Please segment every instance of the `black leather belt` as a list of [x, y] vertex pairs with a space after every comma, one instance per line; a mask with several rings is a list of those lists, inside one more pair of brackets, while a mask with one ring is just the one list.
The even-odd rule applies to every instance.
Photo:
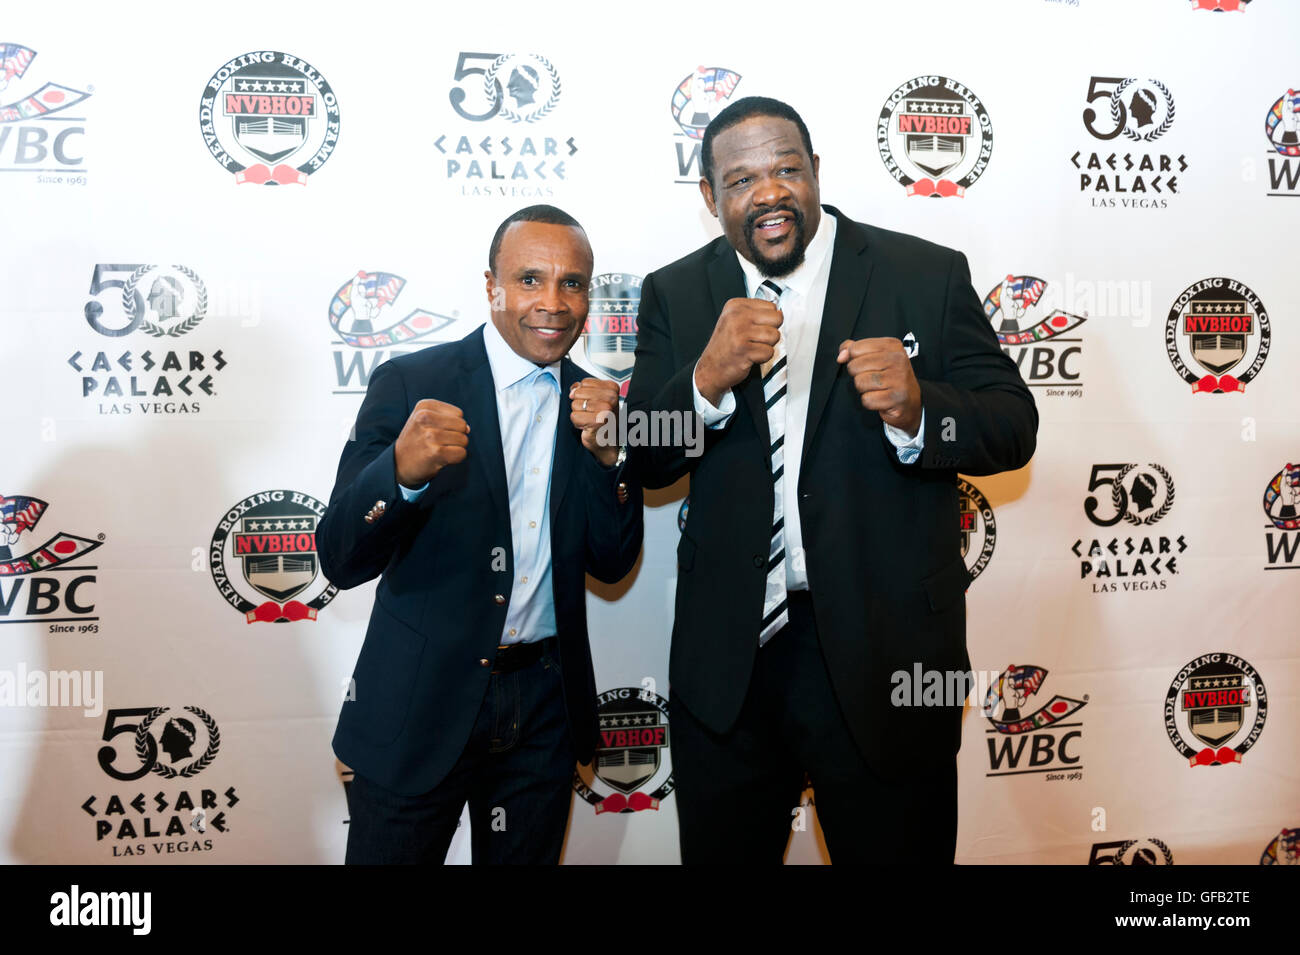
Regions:
[[554, 636], [541, 641], [498, 646], [492, 671], [494, 673], [503, 673], [516, 671], [534, 665], [541, 657], [544, 650], [553, 656], [557, 654], [558, 640]]

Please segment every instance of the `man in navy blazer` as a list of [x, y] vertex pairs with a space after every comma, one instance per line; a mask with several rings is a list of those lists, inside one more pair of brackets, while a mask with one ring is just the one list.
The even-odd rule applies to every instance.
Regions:
[[474, 862], [557, 863], [571, 803], [574, 763], [591, 761], [597, 736], [596, 693], [585, 616], [585, 573], [612, 584], [631, 571], [642, 542], [642, 492], [622, 474], [627, 450], [607, 444], [610, 430], [599, 427], [619, 405], [616, 383], [586, 377], [566, 355], [585, 325], [593, 258], [585, 233], [573, 218], [551, 206], [532, 206], [503, 221], [492, 243], [486, 280], [492, 320], [463, 339], [393, 359], [376, 369], [341, 459], [335, 487], [318, 531], [318, 548], [325, 576], [344, 589], [380, 577], [368, 629], [333, 741], [335, 754], [356, 772], [350, 791], [349, 863], [441, 863], [468, 800]]

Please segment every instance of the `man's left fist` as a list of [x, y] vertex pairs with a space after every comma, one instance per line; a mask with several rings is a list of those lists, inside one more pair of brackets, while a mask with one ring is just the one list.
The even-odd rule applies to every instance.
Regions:
[[846, 366], [865, 408], [878, 411], [882, 420], [914, 437], [920, 426], [922, 409], [920, 388], [913, 372], [909, 358], [901, 341], [895, 338], [871, 338], [860, 340], [846, 340], [840, 345], [837, 361]]
[[[617, 421], [617, 411], [619, 404], [619, 385], [611, 380], [587, 378], [573, 384], [570, 392], [571, 406], [571, 423], [581, 431], [581, 441], [584, 447], [593, 454], [602, 466], [609, 468], [615, 464], [618, 456], [617, 427], [601, 428], [607, 420]], [[601, 437], [609, 438], [609, 443], [601, 443]]]

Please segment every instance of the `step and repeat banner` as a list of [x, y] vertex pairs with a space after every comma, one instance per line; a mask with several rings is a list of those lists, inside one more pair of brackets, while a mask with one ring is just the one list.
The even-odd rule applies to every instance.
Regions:
[[[1020, 472], [961, 479], [970, 653], [978, 687], [968, 700], [960, 765], [959, 863], [1295, 863], [1300, 849], [1300, 328], [1300, 288], [1289, 242], [1300, 222], [1300, 7], [1288, 0], [917, 0], [689, 8], [554, 3], [264, 5], [256, 11], [140, 3], [9, 6], [0, 17], [0, 650], [0, 859], [13, 863], [341, 863], [347, 835], [349, 774], [329, 746], [374, 596], [374, 583], [342, 592], [322, 576], [314, 540], [340, 453], [373, 370], [392, 356], [462, 338], [489, 317], [482, 276], [494, 227], [520, 206], [553, 202], [585, 224], [596, 254], [589, 321], [572, 357], [596, 375], [629, 381], [642, 277], [719, 234], [697, 191], [703, 128], [731, 100], [774, 95], [802, 112], [821, 160], [822, 198], [859, 219], [964, 250], [991, 325], [1035, 394], [1041, 418], [1036, 457]], [[567, 863], [676, 863], [678, 856], [667, 673], [678, 535], [690, 488], [648, 494], [643, 558], [620, 586], [591, 584], [588, 601], [604, 740], [595, 765], [576, 774]], [[793, 812], [789, 862], [826, 862], [812, 788]], [[937, 689], [903, 674], [899, 701], [920, 702]], [[467, 816], [448, 861], [469, 861]]]

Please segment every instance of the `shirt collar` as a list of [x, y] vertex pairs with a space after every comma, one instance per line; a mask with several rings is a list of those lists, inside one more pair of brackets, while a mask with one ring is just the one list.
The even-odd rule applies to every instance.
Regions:
[[[837, 228], [837, 218], [823, 207], [819, 225], [816, 233], [806, 247], [804, 259], [800, 266], [786, 276], [773, 280], [803, 298], [807, 297], [827, 260], [828, 255], [833, 246]], [[752, 294], [765, 278], [754, 265], [737, 252], [736, 256], [745, 275], [748, 290]]]
[[[496, 391], [501, 392], [528, 378], [539, 370], [539, 366], [514, 351], [500, 334], [490, 317], [484, 324], [484, 343], [493, 378]], [[552, 372], [558, 387], [561, 380], [560, 361], [543, 366]]]

